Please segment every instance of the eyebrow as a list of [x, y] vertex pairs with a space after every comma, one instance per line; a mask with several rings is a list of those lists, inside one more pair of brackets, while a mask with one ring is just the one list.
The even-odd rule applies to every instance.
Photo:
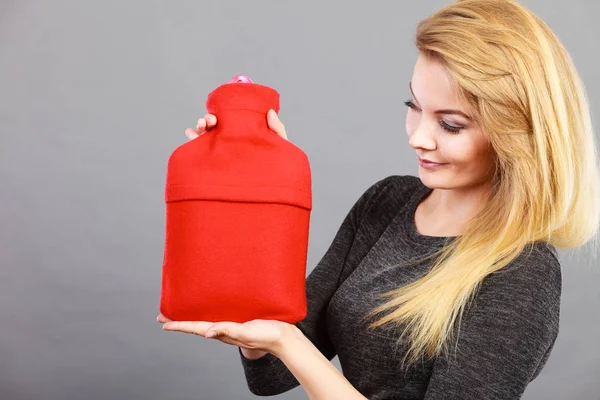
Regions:
[[[463, 112], [459, 110], [449, 109], [440, 109], [442, 110], [438, 110], [434, 111], [434, 113], [439, 114], [455, 114], [460, 115], [464, 117], [469, 120], [471, 120], [471, 119], [468, 115]], [[414, 99], [418, 102], [414, 93], [412, 89], [412, 85], [410, 80], [409, 82], [409, 89]]]

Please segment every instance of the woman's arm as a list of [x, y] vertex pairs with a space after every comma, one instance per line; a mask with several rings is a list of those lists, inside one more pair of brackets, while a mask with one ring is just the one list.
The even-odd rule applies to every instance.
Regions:
[[[354, 239], [363, 217], [387, 185], [393, 181], [391, 176], [372, 184], [358, 199], [347, 214], [327, 251], [306, 279], [307, 316], [295, 325], [322, 355], [327, 360], [334, 359], [336, 351], [328, 335], [325, 318], [329, 302], [341, 282], [341, 276], [349, 255], [354, 245]], [[243, 369], [249, 389], [253, 394], [261, 396], [270, 396], [280, 394], [290, 390], [301, 384], [293, 375], [282, 361], [272, 354], [268, 353], [255, 359], [246, 358], [239, 347], [238, 349]], [[355, 252], [368, 252], [369, 243], [361, 243], [359, 248], [354, 248]], [[255, 351], [248, 354], [253, 358], [261, 354]]]
[[255, 360], [260, 358], [267, 354], [267, 351], [249, 349], [243, 348], [240, 347], [239, 349], [241, 353], [246, 359], [251, 360]]
[[311, 400], [363, 400], [368, 399], [356, 390], [337, 368], [308, 340], [300, 330], [296, 328], [293, 335], [285, 339], [281, 347], [281, 353], [276, 356], [282, 361], [295, 377], [304, 389]]

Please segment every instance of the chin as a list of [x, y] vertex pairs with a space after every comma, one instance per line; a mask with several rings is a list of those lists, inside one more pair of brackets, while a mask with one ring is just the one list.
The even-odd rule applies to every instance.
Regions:
[[430, 171], [426, 169], [419, 168], [419, 177], [423, 182], [423, 183], [427, 185], [431, 184], [436, 186], [444, 182], [448, 182], [448, 176], [440, 171]]
[[433, 172], [426, 170], [423, 171], [422, 168], [419, 168], [419, 177], [424, 185], [432, 189], [452, 189], [454, 186], [451, 184], [453, 179], [449, 179], [446, 174], [441, 174], [437, 171], [433, 171]]

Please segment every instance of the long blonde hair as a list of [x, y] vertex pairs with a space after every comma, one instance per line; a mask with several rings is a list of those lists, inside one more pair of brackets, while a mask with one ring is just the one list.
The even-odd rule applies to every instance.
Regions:
[[543, 21], [526, 8], [512, 0], [459, 0], [439, 10], [418, 24], [415, 43], [419, 52], [444, 66], [457, 88], [461, 99], [489, 139], [496, 158], [492, 194], [486, 207], [470, 221], [461, 235], [432, 255], [435, 260], [430, 271], [419, 280], [382, 295], [392, 299], [373, 310], [369, 315], [391, 310], [386, 316], [371, 324], [370, 329], [390, 322], [405, 327], [399, 343], [408, 335], [410, 345], [403, 361], [416, 362], [421, 356], [436, 357], [448, 349], [448, 341], [454, 337], [454, 325], [459, 322], [465, 307], [486, 276], [506, 266], [530, 245], [538, 241], [565, 248], [579, 247], [593, 239], [597, 249], [600, 220], [600, 167], [585, 90], [570, 56], [557, 37]]

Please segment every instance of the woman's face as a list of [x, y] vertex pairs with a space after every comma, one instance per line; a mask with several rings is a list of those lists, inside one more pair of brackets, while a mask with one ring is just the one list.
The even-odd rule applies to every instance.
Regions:
[[409, 108], [407, 112], [406, 127], [410, 145], [415, 149], [419, 158], [442, 164], [431, 166], [419, 165], [419, 175], [424, 184], [430, 188], [453, 189], [476, 186], [489, 181], [493, 168], [493, 159], [489, 142], [477, 125], [466, 116], [465, 108], [459, 101], [456, 90], [451, 84], [448, 74], [440, 64], [419, 54], [409, 86], [411, 95], [410, 100], [406, 103]]

